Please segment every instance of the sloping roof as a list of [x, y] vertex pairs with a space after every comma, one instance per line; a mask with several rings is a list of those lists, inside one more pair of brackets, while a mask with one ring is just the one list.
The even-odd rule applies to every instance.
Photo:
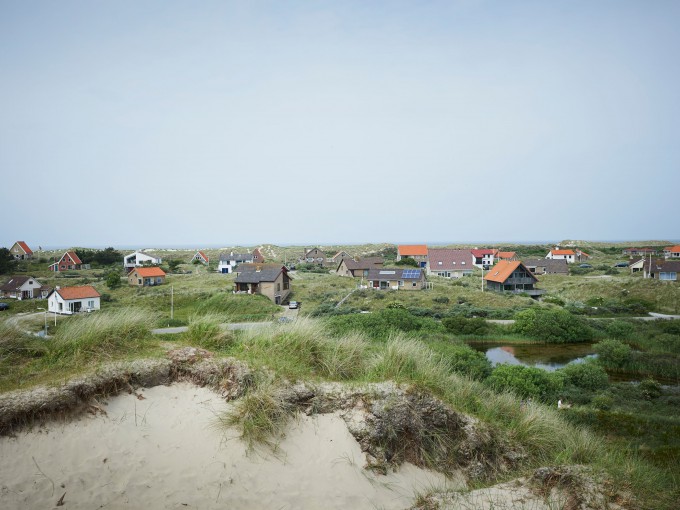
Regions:
[[484, 278], [484, 280], [491, 281], [499, 283], [503, 283], [511, 276], [513, 272], [521, 266], [535, 281], [538, 281], [536, 277], [527, 269], [521, 261], [513, 261], [501, 260], [492, 267]]
[[234, 253], [232, 252], [228, 254], [225, 252], [221, 252], [219, 259], [221, 262], [225, 262], [233, 260], [235, 261], [244, 260], [254, 260], [254, 255], [250, 253]]
[[[661, 272], [680, 272], [680, 261], [674, 260], [657, 259], [652, 261], [652, 273]], [[644, 267], [650, 266], [648, 260]]]
[[368, 257], [356, 261], [350, 258], [343, 258], [337, 267], [344, 262], [348, 270], [366, 270], [374, 268], [376, 266], [384, 264], [384, 259], [381, 257]]
[[91, 298], [100, 297], [100, 295], [94, 287], [89, 285], [84, 286], [66, 287], [54, 290], [65, 300], [69, 300]]
[[429, 250], [428, 254], [430, 271], [443, 270], [447, 270], [474, 269], [473, 262], [473, 257], [470, 250], [462, 249], [434, 248]]
[[577, 250], [579, 254], [584, 255], [587, 257], [589, 257], [591, 256], [587, 253], [581, 250]]
[[198, 252], [197, 250], [197, 254], [205, 260], [208, 261], [209, 259], [209, 257], [203, 252], [199, 250]]
[[13, 276], [10, 280], [1, 286], [0, 285], [0, 290], [7, 291], [12, 291], [17, 289], [23, 285], [27, 281], [34, 278], [26, 276]]
[[545, 267], [546, 273], [561, 274], [568, 274], [569, 272], [567, 261], [563, 259], [530, 258], [522, 259], [522, 261], [525, 267]]
[[17, 241], [16, 244], [18, 244], [22, 249], [25, 253], [29, 255], [34, 253], [32, 251], [24, 241]]
[[548, 253], [550, 253], [553, 255], [575, 255], [574, 251], [570, 249], [557, 249], [556, 250], [552, 250]]
[[473, 249], [469, 251], [477, 258], [481, 258], [485, 255], [495, 255], [498, 251], [494, 249]]
[[283, 269], [287, 270], [282, 264], [272, 263], [243, 263], [238, 266], [235, 271], [238, 273], [250, 272], [254, 272], [266, 270], [279, 270]]
[[66, 256], [69, 255], [72, 260], [75, 264], [82, 264], [82, 262], [74, 251], [67, 251], [65, 253], [61, 260]]
[[516, 256], [516, 252], [512, 251], [500, 251], [497, 253], [497, 257], [501, 259], [510, 259]]
[[680, 252], [680, 245], [675, 245], [677, 246], [666, 247], [664, 250], [664, 251], [675, 252]]
[[157, 267], [141, 267], [133, 270], [132, 272], [142, 277], [162, 277], [167, 275], [161, 268]]
[[235, 280], [235, 283], [252, 283], [271, 282], [275, 281], [282, 272], [287, 272], [283, 266], [276, 266], [274, 267], [269, 267], [258, 270], [246, 271], [239, 273]]
[[428, 256], [428, 249], [426, 245], [398, 245], [398, 254], [401, 256]]
[[424, 279], [424, 269], [408, 268], [370, 268], [366, 279], [375, 281], [386, 280], [392, 281], [395, 280], [417, 280]]

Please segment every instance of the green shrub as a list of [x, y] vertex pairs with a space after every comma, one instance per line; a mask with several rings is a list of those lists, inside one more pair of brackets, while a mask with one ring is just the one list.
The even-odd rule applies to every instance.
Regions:
[[459, 345], [455, 345], [445, 351], [444, 355], [451, 367], [453, 371], [475, 379], [481, 380], [486, 378], [492, 373], [492, 365], [484, 353], [475, 350], [464, 344]]
[[575, 363], [569, 364], [560, 370], [565, 379], [565, 382], [584, 390], [594, 391], [607, 388], [609, 383], [607, 373], [601, 366], [594, 362], [585, 362], [583, 363]]
[[630, 337], [634, 331], [634, 328], [632, 324], [619, 320], [615, 320], [608, 322], [605, 328], [607, 333], [612, 337], [618, 339], [626, 339]]
[[513, 327], [514, 332], [549, 343], [583, 342], [591, 340], [593, 335], [592, 329], [580, 318], [575, 316], [564, 310], [552, 310], [531, 308], [515, 313], [515, 323]]
[[442, 304], [448, 304], [450, 301], [449, 297], [445, 296], [440, 296], [442, 297], [437, 297], [433, 298], [433, 302], [435, 303]]
[[458, 316], [460, 317], [451, 317], [443, 319], [442, 323], [447, 330], [455, 334], [466, 335], [485, 335], [489, 330], [489, 325], [484, 318], [467, 318]]
[[652, 400], [657, 398], [661, 396], [662, 390], [660, 384], [651, 378], [647, 378], [640, 382], [639, 387], [642, 393], [643, 397], [647, 400]]
[[607, 393], [604, 393], [596, 395], [591, 402], [594, 407], [599, 410], [603, 411], [607, 411], [611, 409], [614, 403], [614, 400], [611, 394]]
[[625, 363], [629, 361], [631, 357], [631, 348], [618, 340], [612, 339], [606, 339], [594, 345], [594, 349], [598, 355], [598, 361], [607, 367], [618, 368], [622, 367]]
[[549, 372], [538, 368], [519, 365], [500, 364], [492, 372], [491, 376], [487, 379], [487, 383], [497, 390], [509, 390], [514, 392], [520, 396], [526, 398], [536, 398], [546, 401], [557, 400], [559, 393], [563, 388], [563, 380], [560, 374], [553, 372]]

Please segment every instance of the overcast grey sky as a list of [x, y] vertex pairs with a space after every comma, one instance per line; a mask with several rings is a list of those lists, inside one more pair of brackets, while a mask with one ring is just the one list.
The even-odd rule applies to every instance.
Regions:
[[441, 242], [585, 239], [592, 240], [679, 238], [680, 140], [680, 1], [422, 1], [348, 2], [27, 1], [0, 1], [0, 158], [2, 214], [0, 247], [23, 239], [31, 246], [113, 246], [354, 243], [359, 242]]

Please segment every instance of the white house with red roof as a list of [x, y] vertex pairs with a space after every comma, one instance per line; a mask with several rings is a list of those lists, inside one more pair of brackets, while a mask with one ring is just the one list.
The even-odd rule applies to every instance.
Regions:
[[204, 252], [199, 250], [196, 253], [192, 258], [190, 262], [191, 263], [195, 263], [193, 262], [197, 261], [205, 265], [209, 265], [209, 258]]
[[74, 251], [67, 251], [60, 259], [49, 266], [49, 270], [56, 272], [64, 271], [69, 270], [80, 270], [82, 267], [82, 262]]
[[128, 255], [124, 256], [124, 261], [123, 265], [127, 272], [131, 271], [133, 268], [138, 267], [153, 265], [158, 265], [162, 263], [162, 259], [160, 257], [156, 257], [150, 254], [139, 251], [136, 251]]
[[497, 256], [498, 250], [494, 249], [479, 249], [475, 248], [470, 251], [474, 259], [474, 265], [479, 268], [487, 269], [493, 265]]
[[549, 251], [545, 258], [555, 260], [565, 260], [569, 263], [573, 263], [579, 261], [590, 259], [590, 255], [578, 249], [574, 250], [570, 249], [561, 249], [557, 247], [554, 249]]
[[664, 248], [664, 257], [668, 259], [669, 258], [680, 258], [680, 245], [675, 245], [677, 246], [673, 246]]
[[430, 248], [428, 251], [427, 274], [449, 278], [457, 278], [472, 275], [474, 268], [474, 259], [470, 250], [466, 249]]
[[10, 249], [10, 253], [15, 260], [19, 260], [30, 259], [33, 257], [33, 252], [24, 241], [16, 241]]
[[79, 312], [90, 312], [100, 309], [100, 295], [93, 286], [88, 285], [84, 286], [64, 287], [56, 287], [48, 296], [48, 312], [70, 315]]

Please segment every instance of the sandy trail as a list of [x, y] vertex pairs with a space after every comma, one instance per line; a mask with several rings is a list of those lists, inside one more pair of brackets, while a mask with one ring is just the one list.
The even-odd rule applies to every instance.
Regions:
[[51, 423], [46, 427], [19, 434], [16, 438], [0, 437], [0, 509], [55, 508], [60, 497], [65, 493], [63, 509], [122, 508], [194, 508], [267, 509], [320, 508], [384, 509], [408, 508], [413, 502], [414, 494], [436, 487], [461, 488], [463, 481], [447, 481], [442, 475], [406, 464], [397, 472], [385, 476], [375, 475], [363, 469], [365, 460], [358, 444], [338, 415], [301, 416], [291, 427], [281, 443], [279, 455], [248, 452], [234, 429], [220, 429], [217, 415], [230, 407], [213, 391], [186, 383], [137, 390], [141, 398], [124, 394], [100, 403], [102, 412], [87, 414], [67, 423]]

